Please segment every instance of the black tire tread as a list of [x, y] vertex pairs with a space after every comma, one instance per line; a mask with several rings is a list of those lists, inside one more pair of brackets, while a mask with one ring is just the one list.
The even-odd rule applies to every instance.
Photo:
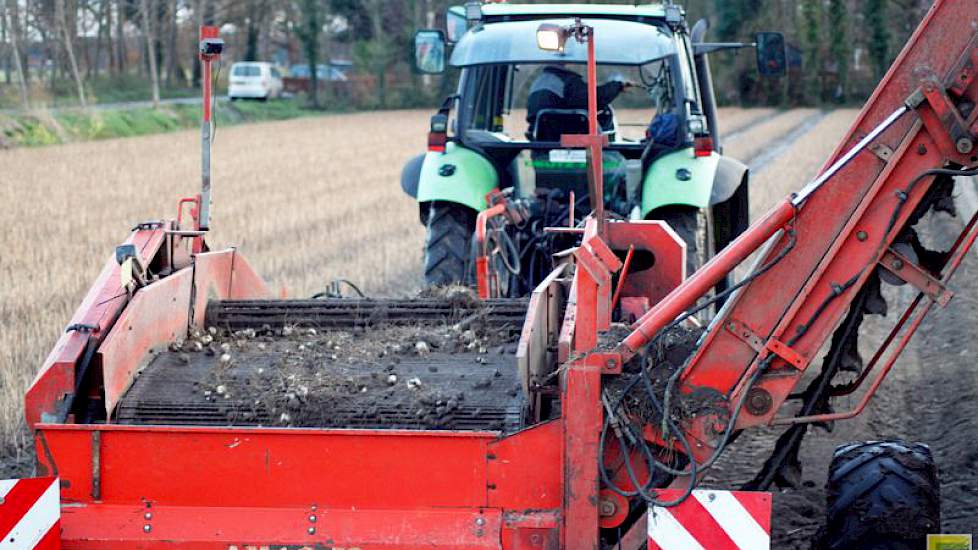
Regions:
[[661, 208], [650, 214], [649, 218], [664, 221], [681, 237], [686, 244], [687, 253], [686, 257], [687, 277], [692, 275], [701, 265], [699, 245], [699, 226], [698, 211], [691, 207], [678, 206]]
[[435, 202], [430, 207], [426, 226], [427, 232], [425, 244], [424, 265], [425, 286], [430, 287], [467, 283], [468, 279], [470, 247], [475, 223], [475, 212], [469, 208], [458, 204], [446, 202]]
[[937, 468], [929, 448], [925, 445], [893, 440], [865, 442], [843, 445], [836, 450], [830, 467], [827, 485], [827, 501], [826, 524], [821, 532], [818, 547], [827, 550], [845, 550], [857, 548], [884, 548], [892, 550], [917, 549], [925, 547], [927, 533], [940, 533], [940, 504]]

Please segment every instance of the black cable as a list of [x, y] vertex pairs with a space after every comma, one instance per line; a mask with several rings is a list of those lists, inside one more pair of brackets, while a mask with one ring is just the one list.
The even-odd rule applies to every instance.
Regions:
[[[630, 480], [639, 489], [638, 493], [645, 500], [654, 506], [676, 506], [689, 497], [697, 483], [698, 470], [709, 468], [719, 457], [728, 442], [750, 389], [770, 363], [770, 358], [760, 365], [743, 393], [731, 415], [721, 443], [704, 465], [699, 465], [693, 456], [691, 446], [684, 432], [680, 431], [669, 414], [669, 398], [676, 381], [689, 365], [692, 355], [670, 378], [666, 392], [666, 404], [660, 408], [663, 419], [663, 436], [674, 435], [683, 447], [689, 460], [689, 469], [684, 471], [675, 470], [655, 460], [643, 437], [639, 434], [638, 441], [640, 451], [647, 457], [651, 457], [650, 472], [650, 484], [652, 480], [651, 474], [656, 468], [677, 475], [690, 477], [690, 482], [683, 494], [673, 501], [663, 502], [648, 494], [634, 479], [633, 472], [629, 471]], [[769, 271], [783, 259], [797, 244], [796, 234], [789, 221], [787, 233], [790, 237], [789, 241], [776, 257], [736, 284], [683, 314], [660, 330], [648, 346], [657, 344], [663, 335], [700, 311], [727, 297], [731, 294]], [[624, 400], [639, 381], [643, 381], [646, 392], [653, 401], [654, 406], [659, 407], [654, 394], [654, 390], [647, 376], [648, 370], [644, 367], [633, 380], [628, 383], [612, 408], [613, 413], [618, 413]], [[606, 416], [599, 445], [602, 463], [600, 468], [603, 482], [613, 491], [624, 496], [624, 491], [608, 478], [605, 471], [604, 456], [604, 448], [607, 428], [610, 423], [610, 417]], [[630, 456], [623, 441], [619, 438], [623, 448], [626, 470], [631, 470]]]
[[331, 281], [328, 289], [311, 295], [311, 299], [317, 299], [338, 297], [342, 297], [341, 295], [337, 296], [339, 292], [340, 284], [344, 284], [351, 288], [359, 297], [363, 299], [367, 298], [364, 292], [355, 284], [349, 280], [340, 278]]

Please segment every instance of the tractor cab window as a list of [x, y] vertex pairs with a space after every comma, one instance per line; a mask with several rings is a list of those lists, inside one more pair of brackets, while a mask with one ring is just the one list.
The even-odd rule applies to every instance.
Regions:
[[[493, 163], [506, 186], [511, 186], [523, 196], [541, 192], [557, 192], [566, 199], [571, 194], [586, 199], [589, 190], [584, 149], [560, 147], [561, 135], [588, 133], [588, 93], [586, 65], [578, 63], [536, 62], [529, 63], [491, 64], [467, 67], [463, 73], [459, 96], [458, 135], [464, 145], [480, 152]], [[598, 64], [598, 123], [610, 142], [604, 154], [606, 201], [618, 212], [630, 212], [636, 203], [637, 178], [648, 162], [669, 151], [685, 146], [688, 140], [686, 128], [688, 86], [677, 55], [669, 55], [643, 64]]]
[[[586, 68], [583, 64], [533, 63], [527, 64], [487, 65], [468, 69], [464, 84], [463, 137], [479, 141], [526, 142], [530, 144], [552, 144], [559, 142], [561, 134], [587, 133], [587, 93]], [[599, 124], [612, 143], [637, 144], [646, 140], [655, 121], [665, 116], [679, 117], [677, 96], [686, 93], [683, 87], [677, 88], [675, 56], [640, 65], [599, 65], [598, 71]]]

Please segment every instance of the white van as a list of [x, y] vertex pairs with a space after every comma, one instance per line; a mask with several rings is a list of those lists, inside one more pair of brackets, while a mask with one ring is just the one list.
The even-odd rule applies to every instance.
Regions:
[[267, 99], [280, 97], [283, 89], [282, 75], [278, 69], [269, 62], [238, 62], [231, 66], [228, 91], [228, 97], [232, 100], [243, 98]]

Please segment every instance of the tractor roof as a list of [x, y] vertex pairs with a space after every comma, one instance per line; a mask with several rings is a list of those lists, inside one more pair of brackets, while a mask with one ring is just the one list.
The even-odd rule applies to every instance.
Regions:
[[[489, 22], [464, 34], [454, 48], [450, 63], [458, 67], [493, 64], [530, 63], [587, 63], [587, 46], [572, 40], [567, 41], [563, 52], [544, 51], [539, 48], [536, 39], [536, 31], [541, 23], [546, 22], [564, 26], [573, 24], [573, 20], [568, 18], [537, 18], [502, 22]], [[642, 65], [667, 56], [676, 52], [675, 43], [668, 30], [663, 26], [635, 21], [610, 18], [586, 18], [583, 22], [594, 27], [597, 63], [609, 65]], [[484, 7], [515, 7], [496, 4]]]
[[482, 6], [483, 14], [487, 21], [496, 17], [519, 16], [604, 16], [630, 18], [661, 18], [665, 16], [665, 6], [659, 3], [640, 5], [590, 4], [523, 4], [491, 3]]

